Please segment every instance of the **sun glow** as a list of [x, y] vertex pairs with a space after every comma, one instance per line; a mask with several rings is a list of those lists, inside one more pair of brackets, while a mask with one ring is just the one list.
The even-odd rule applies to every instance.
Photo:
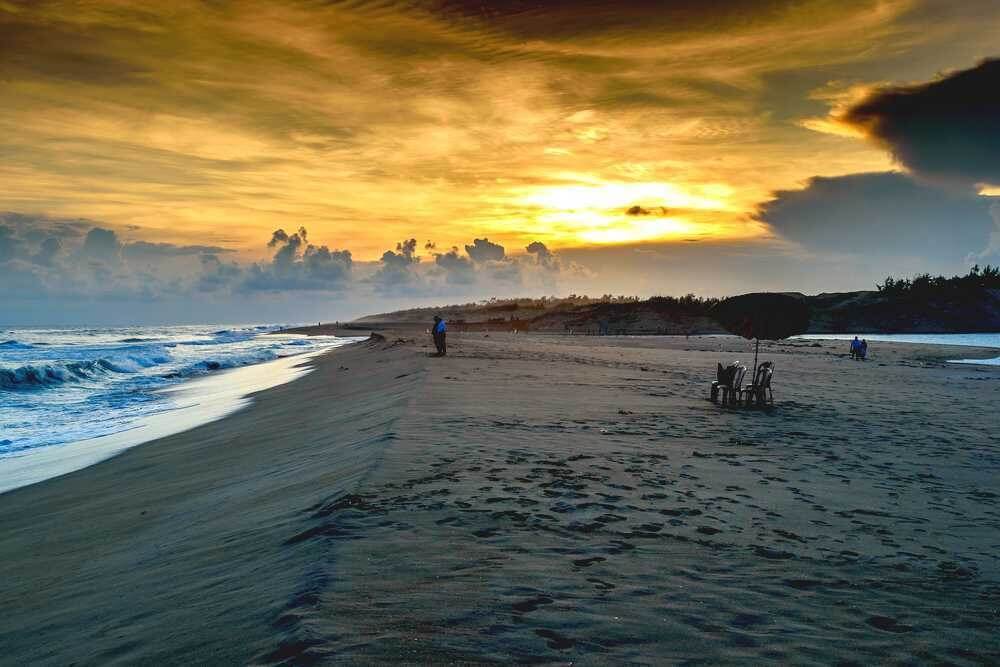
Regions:
[[647, 208], [655, 207], [713, 210], [729, 210], [728, 204], [724, 200], [729, 193], [725, 185], [715, 184], [698, 187], [699, 193], [688, 192], [675, 185], [667, 183], [606, 183], [594, 185], [570, 185], [538, 188], [525, 194], [522, 198], [523, 203], [561, 211], [597, 209], [606, 210], [619, 209], [623, 211], [630, 206], [637, 205]]
[[603, 183], [599, 182], [537, 188], [519, 192], [516, 200], [520, 205], [535, 209], [533, 232], [549, 241], [567, 245], [589, 245], [622, 244], [646, 241], [664, 241], [739, 235], [723, 224], [703, 218], [731, 219], [737, 211], [728, 200], [733, 189], [721, 184], [706, 184], [681, 187], [671, 183]]

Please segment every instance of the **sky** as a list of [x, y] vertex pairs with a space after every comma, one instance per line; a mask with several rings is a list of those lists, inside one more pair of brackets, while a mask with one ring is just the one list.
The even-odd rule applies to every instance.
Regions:
[[888, 274], [963, 273], [974, 263], [1000, 262], [1000, 64], [1000, 6], [993, 0], [718, 0], [547, 0], [171, 0], [0, 0], [0, 324], [304, 321], [341, 319], [398, 307], [519, 295], [682, 294], [721, 295], [760, 290], [823, 292], [869, 289]]

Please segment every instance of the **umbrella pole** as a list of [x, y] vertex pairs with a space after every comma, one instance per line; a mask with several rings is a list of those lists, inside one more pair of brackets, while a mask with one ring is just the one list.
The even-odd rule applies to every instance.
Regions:
[[755, 384], [757, 376], [757, 369], [760, 339], [758, 337], [756, 340], [755, 354], [754, 367], [754, 372], [753, 376], [752, 383]]

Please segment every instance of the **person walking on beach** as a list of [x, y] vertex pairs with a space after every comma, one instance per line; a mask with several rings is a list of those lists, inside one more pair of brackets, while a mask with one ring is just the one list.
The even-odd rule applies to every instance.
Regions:
[[447, 329], [445, 321], [439, 316], [434, 316], [434, 324], [432, 328], [432, 336], [437, 352], [437, 356], [446, 356], [446, 331]]
[[861, 344], [858, 337], [856, 335], [850, 345], [850, 358], [857, 358], [860, 353], [860, 346]]

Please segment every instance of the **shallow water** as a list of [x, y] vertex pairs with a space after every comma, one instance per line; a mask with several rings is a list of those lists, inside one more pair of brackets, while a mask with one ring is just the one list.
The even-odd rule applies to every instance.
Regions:
[[[248, 372], [226, 375], [227, 387], [215, 382], [189, 382], [197, 377], [206, 379], [226, 369], [239, 369], [318, 352], [353, 341], [347, 338], [271, 334], [278, 326], [260, 325], [221, 328], [217, 326], [98, 328], [0, 329], [0, 490], [16, 486], [14, 469], [26, 466], [26, 456], [50, 469], [57, 458], [67, 462], [78, 459], [93, 462], [91, 452], [114, 451], [227, 414], [241, 405], [240, 396], [297, 377], [293, 363], [279, 364], [263, 375]], [[20, 459], [16, 466], [7, 460], [12, 458]]]
[[[1000, 349], [1000, 333], [946, 334], [876, 334], [860, 332], [838, 334], [810, 334], [794, 337], [805, 339], [832, 340], [851, 340], [856, 336], [871, 342], [892, 342], [939, 345], [950, 345], [970, 347], [995, 348]], [[989, 365], [1000, 365], [1000, 356], [994, 358], [982, 359], [954, 359], [951, 363], [959, 363]]]
[[0, 493], [72, 472], [102, 461], [138, 444], [181, 432], [224, 417], [249, 404], [249, 395], [290, 381], [306, 374], [309, 358], [323, 352], [319, 350], [236, 369], [232, 369], [190, 380], [157, 391], [172, 407], [131, 420], [124, 429], [110, 434], [61, 445], [44, 446], [25, 449], [0, 458]]

